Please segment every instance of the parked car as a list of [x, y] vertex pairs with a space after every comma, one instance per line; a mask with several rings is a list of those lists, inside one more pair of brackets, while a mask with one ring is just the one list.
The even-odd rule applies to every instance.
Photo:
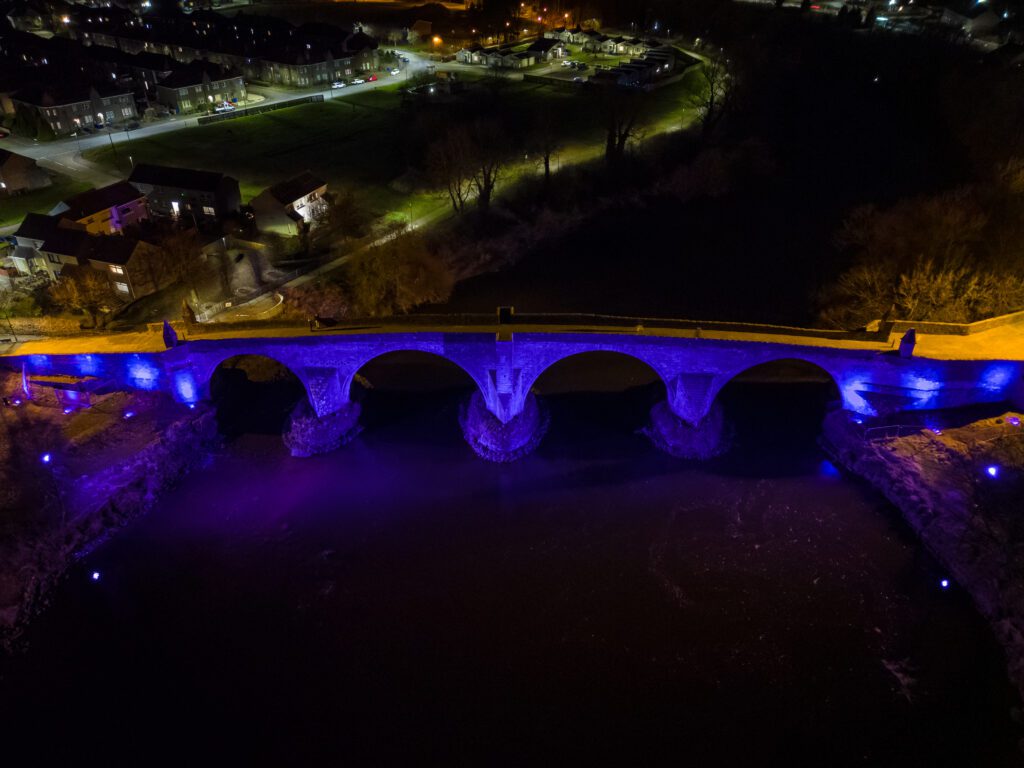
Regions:
[[374, 82], [378, 80], [378, 79], [377, 75], [372, 74], [367, 78], [367, 82]]
[[405, 57], [404, 55], [399, 57], [401, 61], [405, 63], [409, 63], [410, 59], [406, 56]]
[[396, 76], [400, 74], [401, 70], [399, 68], [395, 68], [391, 70], [390, 69], [390, 74], [394, 76]]
[[579, 83], [583, 83], [583, 78], [579, 76], [574, 76], [573, 78], [573, 82]]
[[358, 85], [363, 84], [366, 82], [365, 80], [360, 78], [356, 78], [351, 81], [353, 85]]
[[331, 89], [340, 89], [346, 87], [346, 83], [342, 81], [336, 81], [331, 84]]
[[136, 130], [142, 127], [140, 123], [136, 121], [131, 121], [124, 126], [125, 130]]

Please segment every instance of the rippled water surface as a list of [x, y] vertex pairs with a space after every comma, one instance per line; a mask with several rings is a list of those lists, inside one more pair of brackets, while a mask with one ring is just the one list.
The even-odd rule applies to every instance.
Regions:
[[832, 469], [814, 443], [813, 393], [782, 397], [772, 387], [734, 390], [728, 411], [740, 427], [735, 449], [720, 461], [695, 466], [661, 455], [638, 434], [649, 393], [550, 395], [551, 431], [535, 454], [513, 465], [484, 464], [465, 447], [456, 422], [462, 392], [372, 393], [365, 404], [366, 432], [331, 456], [292, 460], [274, 435], [243, 435], [73, 573], [30, 633], [29, 650], [4, 668], [2, 710], [7, 744], [80, 757], [93, 752], [141, 766], [166, 759], [230, 758], [240, 764], [347, 763], [516, 764], [557, 756], [565, 764], [836, 765], [1016, 765], [1018, 733], [1000, 651], [962, 593], [937, 588], [943, 574], [878, 496]]

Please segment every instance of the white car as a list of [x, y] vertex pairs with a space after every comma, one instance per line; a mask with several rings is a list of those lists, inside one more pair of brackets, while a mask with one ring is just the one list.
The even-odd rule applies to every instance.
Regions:
[[358, 85], [363, 84], [366, 82], [364, 79], [359, 78], [352, 80], [352, 85]]
[[334, 89], [340, 89], [346, 87], [346, 83], [341, 81], [336, 81], [331, 84], [331, 88]]
[[390, 71], [390, 75], [396, 76], [400, 74], [401, 70], [397, 68], [395, 68]]

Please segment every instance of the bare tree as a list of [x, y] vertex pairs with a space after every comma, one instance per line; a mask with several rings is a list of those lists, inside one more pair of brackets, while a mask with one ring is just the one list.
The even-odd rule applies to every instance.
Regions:
[[705, 62], [701, 70], [703, 81], [700, 89], [691, 98], [691, 103], [697, 110], [701, 128], [701, 135], [704, 140], [709, 138], [729, 108], [731, 99], [730, 81], [731, 79], [726, 60], [720, 57], [712, 57]]
[[471, 140], [468, 130], [461, 126], [456, 126], [448, 131], [442, 138], [431, 145], [428, 151], [428, 164], [431, 175], [437, 183], [445, 188], [453, 209], [457, 213], [462, 213], [472, 189], [473, 172], [469, 147]]
[[64, 267], [57, 282], [52, 285], [49, 290], [52, 300], [66, 310], [83, 311], [89, 316], [93, 327], [99, 327], [101, 314], [115, 302], [114, 296], [105, 273], [87, 266], [71, 266]]
[[207, 273], [207, 265], [203, 256], [201, 243], [197, 231], [192, 229], [189, 230], [172, 230], [165, 232], [155, 245], [162, 251], [162, 266], [179, 282], [189, 289], [194, 295], [198, 295], [198, 288]]
[[561, 148], [561, 137], [558, 131], [554, 113], [550, 110], [542, 110], [536, 117], [531, 129], [529, 143], [532, 149], [539, 157], [539, 162], [543, 169], [545, 194], [550, 187], [551, 167], [552, 156]]
[[640, 130], [644, 94], [639, 90], [608, 86], [603, 89], [602, 105], [606, 130], [606, 138], [605, 159], [610, 170], [618, 170], [629, 145], [638, 138]]
[[468, 148], [472, 167], [471, 176], [472, 186], [476, 193], [476, 202], [479, 210], [484, 214], [488, 213], [494, 190], [502, 174], [508, 153], [508, 139], [496, 122], [482, 120], [475, 122], [470, 132], [471, 140]]

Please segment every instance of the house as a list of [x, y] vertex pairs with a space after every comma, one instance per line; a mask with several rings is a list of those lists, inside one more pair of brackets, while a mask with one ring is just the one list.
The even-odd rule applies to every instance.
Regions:
[[72, 222], [41, 214], [29, 213], [13, 235], [16, 245], [12, 260], [16, 269], [24, 275], [43, 273], [52, 281], [57, 280], [63, 268], [68, 265], [78, 265], [80, 257], [87, 252], [89, 236], [83, 227]]
[[176, 113], [186, 113], [198, 111], [209, 111], [225, 103], [235, 103], [246, 98], [246, 89], [242, 77], [237, 75], [226, 75], [217, 66], [194, 63], [186, 67], [174, 71], [155, 86], [155, 100]]
[[110, 282], [114, 294], [120, 298], [131, 301], [154, 292], [170, 282], [160, 280], [164, 270], [158, 263], [164, 254], [158, 247], [144, 241], [122, 236], [97, 236], [89, 238], [87, 250], [80, 262], [104, 273]]
[[597, 30], [585, 30], [578, 36], [579, 42], [585, 51], [594, 52], [600, 50], [600, 45], [609, 38]]
[[241, 201], [238, 180], [217, 172], [147, 164], [137, 164], [128, 178], [128, 182], [146, 196], [149, 213], [154, 216], [177, 219], [181, 217], [193, 218], [197, 224], [200, 219], [219, 219], [240, 209]]
[[533, 54], [536, 60], [547, 61], [566, 57], [569, 53], [565, 43], [560, 40], [549, 38], [542, 38], [536, 40], [528, 47], [527, 51]]
[[134, 96], [131, 90], [115, 86], [99, 86], [61, 82], [45, 86], [35, 85], [18, 91], [12, 98], [16, 111], [21, 112], [38, 125], [45, 125], [56, 136], [69, 136], [84, 126], [96, 124], [114, 124], [134, 120], [138, 117]]
[[293, 178], [274, 185], [260, 193], [251, 202], [257, 225], [261, 231], [271, 231], [286, 235], [296, 235], [306, 227], [311, 225], [317, 213], [325, 208], [327, 204], [324, 198], [327, 186], [326, 182], [309, 172], [305, 172]]
[[38, 167], [34, 159], [0, 148], [0, 198], [10, 196], [45, 187], [51, 185], [51, 178], [46, 171]]
[[91, 234], [113, 234], [121, 232], [124, 227], [137, 224], [148, 217], [145, 195], [125, 180], [101, 188], [89, 190], [74, 196], [60, 203], [50, 211], [50, 215], [81, 225]]
[[522, 69], [527, 68], [536, 64], [536, 58], [534, 53], [530, 51], [515, 52], [511, 57], [506, 57], [504, 66], [515, 69]]
[[460, 63], [464, 64], [479, 65], [485, 63], [485, 48], [478, 43], [476, 43], [461, 49], [456, 54], [456, 60]]

